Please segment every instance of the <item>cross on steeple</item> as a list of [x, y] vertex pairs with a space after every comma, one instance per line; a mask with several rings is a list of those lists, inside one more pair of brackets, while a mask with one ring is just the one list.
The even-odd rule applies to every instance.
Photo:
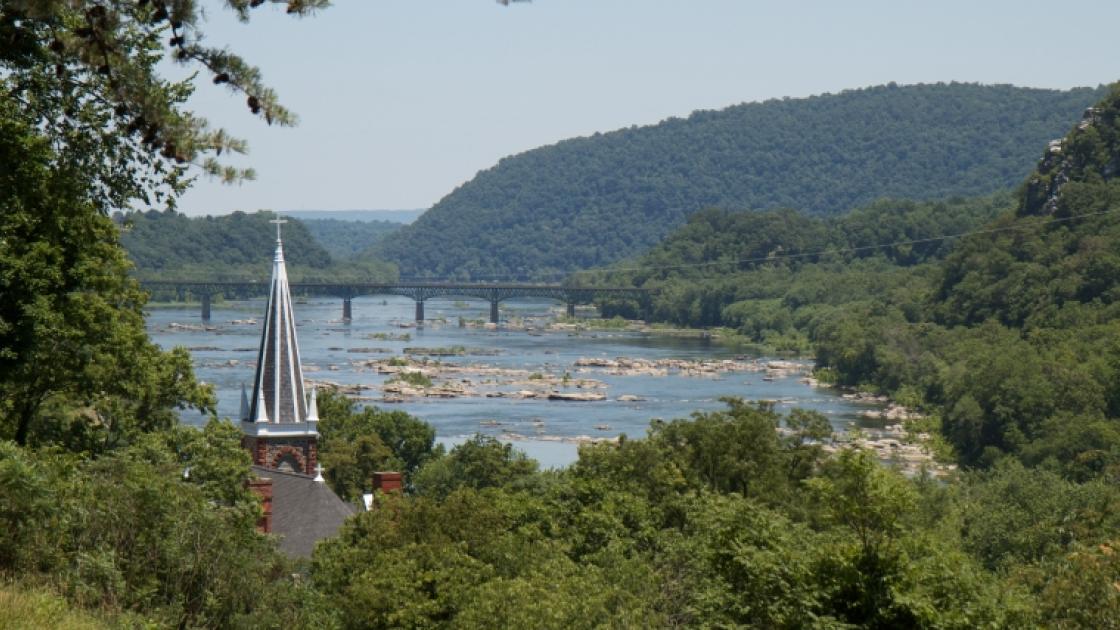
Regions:
[[281, 226], [289, 221], [285, 220], [287, 219], [278, 218], [269, 221], [269, 223], [276, 224], [277, 234], [277, 243], [281, 243]]

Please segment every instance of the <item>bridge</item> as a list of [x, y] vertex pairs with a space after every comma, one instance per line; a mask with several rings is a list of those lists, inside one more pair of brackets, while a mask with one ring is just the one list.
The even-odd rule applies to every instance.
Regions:
[[[424, 322], [424, 305], [426, 300], [439, 297], [461, 297], [482, 299], [490, 303], [490, 322], [499, 323], [499, 302], [513, 298], [543, 298], [555, 300], [566, 304], [568, 316], [574, 316], [576, 305], [593, 303], [596, 299], [617, 298], [635, 299], [645, 305], [651, 292], [645, 289], [604, 287], [574, 287], [550, 284], [523, 284], [515, 283], [493, 284], [441, 282], [400, 282], [388, 283], [322, 282], [290, 282], [291, 292], [296, 295], [336, 297], [342, 299], [342, 320], [348, 322], [352, 319], [352, 299], [359, 296], [384, 294], [399, 295], [412, 298], [416, 304], [415, 317], [418, 324]], [[219, 295], [241, 299], [267, 295], [270, 287], [269, 281], [212, 281], [161, 280], [157, 281], [141, 281], [141, 286], [150, 291], [174, 291], [182, 300], [188, 293], [201, 298], [201, 316], [204, 321], [210, 321], [212, 296]]]

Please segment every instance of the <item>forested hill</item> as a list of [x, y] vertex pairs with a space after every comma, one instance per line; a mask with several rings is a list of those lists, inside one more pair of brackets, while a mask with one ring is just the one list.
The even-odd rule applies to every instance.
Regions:
[[413, 224], [375, 247], [376, 254], [398, 263], [403, 274], [447, 277], [528, 276], [606, 264], [647, 250], [696, 211], [708, 207], [761, 210], [787, 207], [819, 214], [836, 214], [886, 196], [919, 200], [992, 193], [1018, 184], [1048, 140], [1064, 135], [1085, 108], [1103, 95], [1102, 89], [1048, 90], [952, 83], [948, 84], [876, 87], [802, 99], [782, 99], [694, 113], [686, 119], [671, 118], [659, 124], [568, 140], [504, 159], [449, 194]]
[[894, 305], [886, 304], [876, 313], [862, 312], [819, 336], [818, 360], [835, 369], [842, 382], [869, 384], [885, 391], [910, 393], [941, 413], [943, 433], [955, 447], [963, 464], [986, 466], [1012, 454], [1026, 463], [1051, 467], [1081, 480], [1101, 476], [1116, 482], [1120, 474], [1120, 302], [1120, 84], [1060, 142], [1051, 146], [1021, 189], [1018, 207], [1000, 218], [983, 233], [964, 239], [934, 274], [921, 316], [910, 322], [888, 316]]
[[685, 326], [732, 326], [754, 342], [783, 350], [810, 351], [809, 340], [798, 334], [798, 317], [816, 317], [810, 311], [836, 305], [855, 300], [887, 300], [890, 292], [914, 284], [910, 272], [939, 263], [951, 253], [957, 240], [938, 237], [974, 231], [1015, 206], [1012, 193], [1002, 192], [995, 195], [928, 202], [883, 199], [839, 217], [813, 217], [790, 210], [756, 212], [709, 209], [698, 212], [648, 253], [608, 270], [576, 273], [570, 279], [585, 284], [632, 285], [657, 291], [645, 313], [635, 303], [622, 301], [605, 304], [608, 315], [642, 316]]
[[[704, 211], [648, 255], [609, 274], [609, 280], [660, 289], [650, 309], [656, 318], [697, 325], [721, 325], [733, 328], [743, 337], [773, 348], [813, 351], [821, 378], [887, 395], [928, 414], [930, 434], [938, 434], [960, 464], [981, 469], [1006, 465], [1008, 459], [1054, 471], [1077, 481], [1096, 479], [1120, 480], [1120, 227], [1120, 88], [1118, 84], [1064, 139], [1049, 146], [1014, 198], [1006, 193], [985, 199], [896, 205], [889, 201], [834, 219], [809, 218], [793, 212], [743, 213]], [[633, 306], [622, 302], [606, 306], [620, 313]]]
[[306, 216], [298, 219], [309, 231], [317, 243], [329, 253], [332, 259], [337, 261], [354, 258], [369, 249], [371, 245], [402, 228], [402, 223], [384, 220], [351, 220], [331, 218], [315, 218]]
[[[172, 211], [164, 212], [151, 211], [129, 213], [115, 217], [121, 228], [121, 241], [142, 277], [157, 274], [179, 274], [183, 277], [209, 271], [215, 277], [237, 270], [256, 269], [266, 276], [269, 270], [275, 245], [275, 226], [267, 223], [277, 215], [264, 211], [252, 213], [237, 212], [222, 216], [190, 217]], [[331, 256], [315, 240], [308, 229], [299, 220], [292, 220], [284, 226], [285, 258], [293, 266], [325, 268], [331, 264]]]

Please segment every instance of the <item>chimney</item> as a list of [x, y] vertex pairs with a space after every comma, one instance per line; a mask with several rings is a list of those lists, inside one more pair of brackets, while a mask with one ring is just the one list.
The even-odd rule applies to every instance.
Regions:
[[257, 524], [257, 532], [265, 534], [271, 533], [272, 503], [273, 490], [271, 478], [258, 478], [247, 481], [248, 487], [261, 501], [262, 514]]
[[373, 472], [372, 483], [374, 492], [380, 492], [384, 494], [388, 494], [395, 491], [399, 492], [403, 490], [402, 475], [398, 472]]

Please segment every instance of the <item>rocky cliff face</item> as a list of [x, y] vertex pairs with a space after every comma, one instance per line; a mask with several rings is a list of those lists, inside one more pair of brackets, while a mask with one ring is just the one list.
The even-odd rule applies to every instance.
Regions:
[[1020, 215], [1053, 215], [1059, 212], [1061, 191], [1066, 184], [1073, 181], [1111, 180], [1120, 170], [1120, 84], [1116, 84], [1103, 101], [1096, 106], [1087, 108], [1078, 124], [1067, 136], [1050, 142], [1034, 174], [1028, 179], [1023, 188]]

